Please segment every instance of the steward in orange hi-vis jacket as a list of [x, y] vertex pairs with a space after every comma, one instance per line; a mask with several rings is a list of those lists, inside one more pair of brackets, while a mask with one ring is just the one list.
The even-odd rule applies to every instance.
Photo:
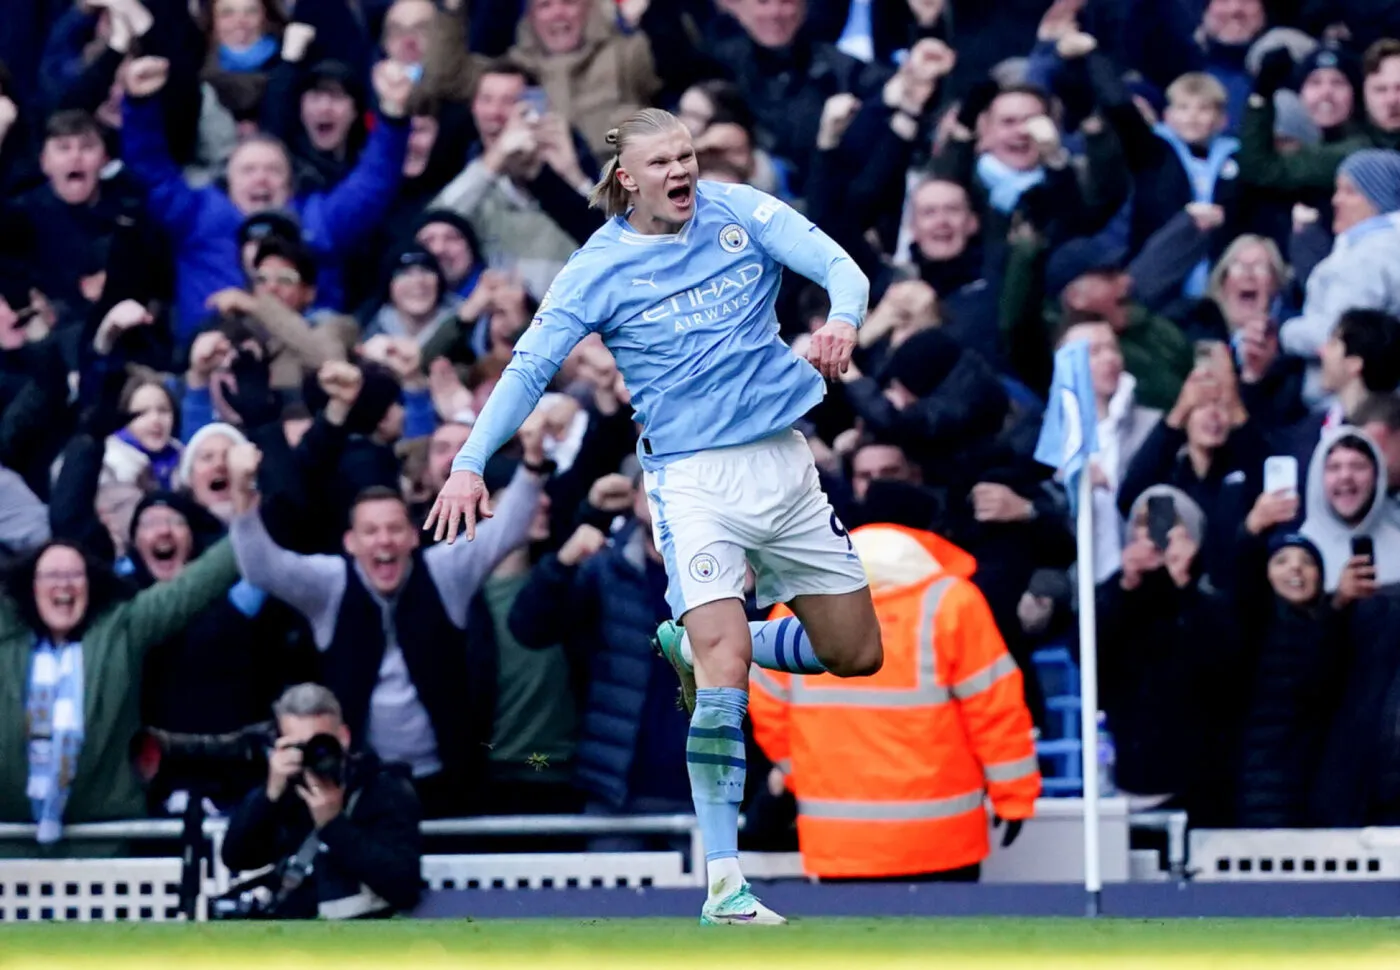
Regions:
[[[870, 525], [850, 533], [868, 573], [884, 643], [884, 666], [871, 677], [795, 676], [752, 667], [749, 709], [756, 739], [771, 760], [783, 770], [797, 802], [799, 844], [807, 874], [827, 878], [872, 878], [939, 873], [979, 864], [990, 852], [984, 797], [989, 796], [997, 816], [1008, 821], [1030, 818], [1041, 787], [1030, 715], [1023, 696], [1022, 675], [1006, 648], [985, 599], [969, 578], [977, 568], [973, 556], [932, 533], [888, 525]], [[791, 615], [781, 606], [774, 616]]]

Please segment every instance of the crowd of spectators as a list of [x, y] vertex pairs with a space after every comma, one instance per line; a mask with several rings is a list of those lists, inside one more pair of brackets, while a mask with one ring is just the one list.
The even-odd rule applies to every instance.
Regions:
[[[192, 796], [225, 810], [262, 781], [262, 769], [165, 768], [143, 786], [131, 763], [140, 728], [213, 735], [265, 720], [285, 687], [310, 681], [331, 686], [355, 742], [409, 768], [426, 817], [480, 813], [688, 811], [690, 801], [674, 672], [648, 646], [668, 607], [635, 453], [638, 432], [613, 358], [595, 337], [579, 346], [516, 441], [486, 469], [497, 511], [473, 543], [437, 546], [419, 528], [475, 418], [558, 270], [604, 219], [585, 199], [607, 156], [606, 131], [641, 105], [670, 107], [693, 132], [702, 179], [752, 184], [798, 208], [852, 253], [873, 284], [855, 363], [802, 425], [836, 510], [848, 527], [885, 521], [931, 531], [976, 558], [974, 577], [1044, 719], [1030, 656], [1045, 644], [1074, 643], [1073, 569], [1092, 569], [1097, 583], [1102, 700], [1117, 746], [1117, 784], [1143, 803], [1185, 806], [1196, 824], [1262, 826], [1400, 824], [1400, 283], [1400, 4], [1377, 0], [73, 0], [10, 4], [0, 29], [0, 470], [0, 542], [8, 568], [0, 614], [0, 821], [39, 822], [46, 845], [71, 823], [176, 812]], [[1057, 345], [1089, 341], [1100, 449], [1093, 463], [1094, 561], [1078, 563], [1064, 486], [1033, 458]], [[789, 273], [778, 309], [782, 333], [798, 352], [829, 310], [823, 291]], [[1266, 458], [1294, 457], [1297, 482], [1264, 489]], [[1165, 538], [1149, 519], [1164, 498], [1175, 512]]]

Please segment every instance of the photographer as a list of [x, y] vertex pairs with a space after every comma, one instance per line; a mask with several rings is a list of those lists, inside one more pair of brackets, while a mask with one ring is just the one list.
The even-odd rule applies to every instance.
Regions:
[[236, 873], [274, 865], [271, 882], [272, 900], [253, 909], [240, 907], [240, 914], [296, 918], [386, 917], [417, 904], [421, 887], [419, 825], [421, 809], [409, 779], [367, 752], [344, 755], [352, 740], [335, 695], [320, 685], [303, 684], [289, 688], [273, 706], [280, 734], [269, 757], [267, 784], [250, 793], [231, 817], [222, 851], [225, 864]]

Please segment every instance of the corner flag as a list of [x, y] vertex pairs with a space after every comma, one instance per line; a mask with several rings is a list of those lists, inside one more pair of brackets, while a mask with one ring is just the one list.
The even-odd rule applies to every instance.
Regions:
[[1034, 456], [1037, 461], [1061, 471], [1076, 524], [1078, 607], [1080, 653], [1081, 763], [1083, 772], [1084, 840], [1084, 870], [1089, 915], [1096, 916], [1101, 912], [1102, 873], [1101, 868], [1098, 744], [1098, 685], [1097, 640], [1093, 554], [1094, 545], [1092, 485], [1086, 471], [1090, 457], [1098, 451], [1096, 402], [1090, 369], [1087, 339], [1062, 346], [1055, 354], [1053, 376], [1043, 425]]
[[1098, 451], [1097, 432], [1097, 408], [1089, 363], [1089, 345], [1087, 340], [1079, 340], [1061, 347], [1055, 354], [1052, 382], [1041, 432], [1034, 455], [1036, 460], [1062, 473], [1072, 512], [1076, 512], [1079, 493], [1078, 477], [1085, 468], [1091, 455]]

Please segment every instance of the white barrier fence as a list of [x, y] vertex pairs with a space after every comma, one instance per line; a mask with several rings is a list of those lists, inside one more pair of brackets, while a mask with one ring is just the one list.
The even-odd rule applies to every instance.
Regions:
[[[1190, 878], [1199, 881], [1356, 881], [1400, 880], [1400, 829], [1314, 830], [1195, 830], [1187, 836], [1185, 815], [1174, 812], [1128, 813], [1123, 799], [1108, 799], [1101, 802], [1105, 883]], [[689, 838], [690, 852], [500, 853], [470, 855], [425, 855], [421, 865], [425, 884], [433, 890], [538, 891], [579, 888], [695, 888], [703, 885], [703, 872], [690, 864], [701, 857], [697, 822], [689, 814], [611, 818], [596, 816], [489, 817], [424, 822], [424, 836], [510, 836], [669, 835]], [[181, 919], [182, 861], [173, 856], [157, 858], [0, 860], [0, 920], [157, 921]], [[1013, 848], [1003, 850], [994, 837], [992, 854], [983, 865], [984, 883], [1076, 883], [1083, 875], [1079, 850], [1083, 824], [1077, 799], [1045, 799]], [[68, 826], [64, 835], [73, 842], [121, 839], [178, 842], [184, 825], [175, 819]], [[208, 899], [226, 890], [234, 879], [218, 858], [225, 822], [206, 820], [204, 834], [212, 846], [212, 863], [201, 866], [197, 918], [205, 919]], [[740, 862], [754, 879], [804, 878], [796, 853], [745, 853]], [[1166, 855], [1129, 849], [1129, 831], [1157, 831], [1165, 836]], [[33, 825], [0, 825], [0, 841], [12, 847], [35, 838]]]

